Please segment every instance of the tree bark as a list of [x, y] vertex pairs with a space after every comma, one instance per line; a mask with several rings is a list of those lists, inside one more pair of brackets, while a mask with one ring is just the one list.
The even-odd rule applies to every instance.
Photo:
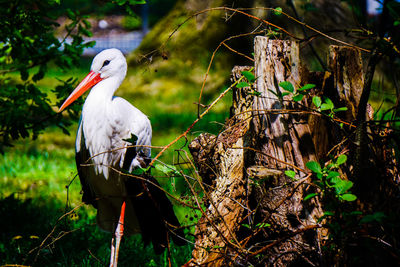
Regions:
[[[317, 218], [323, 215], [318, 199], [315, 198], [308, 202], [303, 202], [304, 196], [309, 193], [311, 189], [306, 183], [311, 181], [305, 170], [305, 163], [311, 160], [316, 160], [315, 148], [308, 122], [311, 116], [308, 112], [292, 114], [288, 111], [299, 107], [299, 103], [294, 103], [289, 95], [282, 97], [283, 89], [279, 86], [279, 82], [290, 81], [296, 89], [307, 83], [303, 78], [308, 75], [308, 71], [301, 67], [299, 56], [299, 44], [292, 41], [272, 40], [262, 37], [255, 37], [255, 74], [257, 78], [256, 88], [261, 94], [253, 104], [255, 114], [252, 122], [254, 126], [253, 139], [253, 147], [261, 153], [255, 153], [254, 164], [270, 169], [279, 170], [295, 170], [298, 181], [294, 181], [285, 175], [280, 175], [263, 187], [254, 187], [255, 195], [251, 209], [258, 209], [257, 214], [271, 225], [270, 230], [263, 233], [263, 238], [270, 239], [277, 235], [283, 237], [288, 236], [292, 237], [277, 244], [274, 249], [265, 251], [266, 263], [271, 264], [284, 265], [300, 260], [315, 261], [319, 252], [318, 240], [322, 238], [320, 231], [311, 239], [306, 236], [311, 233], [301, 230], [317, 224]], [[306, 98], [301, 103], [305, 108], [309, 105]], [[296, 231], [300, 234], [293, 235]], [[303, 259], [299, 260], [300, 254]]]
[[[230, 121], [226, 124], [226, 130], [217, 137], [207, 134], [203, 134], [190, 144], [189, 148], [206, 183], [212, 182], [213, 190], [205, 190], [205, 202], [208, 207], [205, 213], [200, 219], [197, 225], [195, 233], [196, 241], [196, 245], [193, 254], [194, 262], [198, 265], [221, 266], [232, 260], [228, 256], [230, 250], [243, 250], [237, 238], [236, 233], [240, 225], [238, 218], [241, 218], [246, 205], [247, 193], [246, 187], [247, 179], [244, 172], [245, 168], [244, 155], [243, 147], [246, 143], [245, 138], [250, 124], [251, 112], [247, 112], [251, 109], [252, 97], [243, 92], [251, 88], [243, 88], [243, 90], [237, 88], [233, 94], [233, 105], [231, 111], [234, 115]], [[232, 80], [235, 81], [242, 75], [239, 72], [250, 69], [245, 67], [238, 67], [233, 70]]]

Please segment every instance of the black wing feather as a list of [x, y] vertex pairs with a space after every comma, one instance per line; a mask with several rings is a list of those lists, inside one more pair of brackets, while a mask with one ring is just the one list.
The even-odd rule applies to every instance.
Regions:
[[[171, 236], [175, 244], [180, 245], [184, 245], [185, 241], [177, 236], [184, 237], [183, 230], [174, 212], [173, 207], [165, 192], [160, 189], [161, 188], [157, 180], [148, 173], [145, 173], [140, 175], [143, 179], [133, 178], [135, 177], [127, 177], [125, 183], [128, 195], [129, 195], [138, 219], [142, 234], [143, 241], [146, 245], [151, 241], [156, 254], [161, 254], [168, 245], [169, 237], [169, 232], [172, 232]], [[135, 150], [135, 148], [129, 148], [128, 147], [123, 166], [128, 167], [129, 169], [130, 164], [127, 160], [133, 161], [130, 155], [136, 155], [136, 153], [128, 150]]]
[[83, 193], [82, 197], [82, 201], [86, 204], [90, 204], [97, 209], [97, 204], [96, 197], [89, 184], [85, 178], [85, 175], [83, 171], [84, 166], [82, 166], [83, 163], [84, 165], [89, 157], [89, 152], [84, 145], [82, 147], [82, 143], [84, 139], [83, 131], [80, 131], [81, 137], [80, 151], [75, 153], [75, 159], [77, 167], [78, 173], [79, 178], [81, 183]]

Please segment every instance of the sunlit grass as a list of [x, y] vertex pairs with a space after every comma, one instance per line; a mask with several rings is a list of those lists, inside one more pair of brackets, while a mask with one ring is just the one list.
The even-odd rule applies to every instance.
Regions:
[[75, 165], [73, 157], [68, 149], [53, 151], [46, 151], [30, 150], [26, 151], [22, 150], [14, 150], [6, 153], [0, 157], [0, 173], [2, 188], [1, 194], [5, 197], [15, 192], [21, 199], [40, 197], [44, 199], [54, 199], [61, 200], [66, 199], [65, 186], [68, 185], [70, 179], [74, 176], [75, 170]]

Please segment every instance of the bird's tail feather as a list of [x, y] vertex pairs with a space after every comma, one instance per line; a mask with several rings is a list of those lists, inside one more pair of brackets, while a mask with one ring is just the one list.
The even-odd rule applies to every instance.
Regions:
[[162, 253], [168, 245], [169, 236], [170, 236], [176, 245], [183, 245], [186, 243], [182, 237], [184, 236], [183, 231], [175, 214], [171, 203], [164, 192], [160, 188], [160, 186], [156, 179], [149, 174], [145, 173], [141, 175], [145, 180], [129, 177], [125, 183], [127, 192], [130, 198], [136, 213], [141, 230], [144, 243], [147, 244], [151, 241], [154, 247], [154, 251], [158, 254]]

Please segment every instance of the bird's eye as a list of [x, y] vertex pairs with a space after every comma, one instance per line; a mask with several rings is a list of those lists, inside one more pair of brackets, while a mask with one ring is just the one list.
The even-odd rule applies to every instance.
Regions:
[[102, 66], [102, 67], [106, 66], [111, 62], [109, 60], [105, 60]]

